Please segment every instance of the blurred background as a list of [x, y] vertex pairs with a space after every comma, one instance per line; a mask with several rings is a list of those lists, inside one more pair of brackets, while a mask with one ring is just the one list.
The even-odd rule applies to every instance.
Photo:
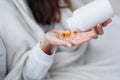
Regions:
[[120, 16], [120, 0], [110, 0], [113, 6], [115, 13]]

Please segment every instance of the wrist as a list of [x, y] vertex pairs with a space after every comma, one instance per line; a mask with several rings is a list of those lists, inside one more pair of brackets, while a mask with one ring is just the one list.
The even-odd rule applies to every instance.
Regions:
[[44, 38], [41, 42], [40, 45], [41, 48], [46, 54], [51, 55], [52, 48], [55, 47], [51, 44], [50, 43], [50, 42]]

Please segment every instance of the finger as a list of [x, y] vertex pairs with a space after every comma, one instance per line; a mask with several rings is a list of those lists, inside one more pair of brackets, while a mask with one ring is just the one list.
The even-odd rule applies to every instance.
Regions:
[[[57, 46], [66, 46], [68, 43], [70, 46], [71, 43], [69, 41], [61, 39], [59, 36], [59, 32], [62, 32], [58, 30], [57, 32], [57, 30], [53, 30], [53, 31], [47, 33], [45, 37], [50, 43], [51, 44]], [[56, 31], [56, 32], [55, 33], [55, 31]]]
[[74, 39], [78, 39], [90, 36], [94, 37], [97, 36], [97, 35], [95, 31], [88, 31], [90, 32], [86, 32], [78, 33], [72, 37]]
[[79, 45], [91, 39], [97, 35], [95, 32], [91, 31], [92, 32], [87, 33], [89, 32], [82, 34], [84, 35], [78, 36], [77, 37], [72, 39], [71, 41], [72, 45]]
[[102, 27], [101, 24], [99, 24], [96, 26], [96, 30], [99, 35], [102, 35], [104, 32]]
[[77, 29], [72, 32], [76, 33], [83, 32], [82, 30], [78, 29]]
[[97, 32], [96, 27], [92, 28], [91, 30], [95, 32], [96, 35], [92, 38], [94, 39], [97, 39], [98, 37], [98, 30]]
[[[51, 39], [51, 44], [59, 46], [66, 46], [70, 47], [71, 43], [69, 41], [63, 40], [57, 37], [55, 37]], [[53, 39], [53, 40], [52, 41], [52, 39]]]
[[112, 19], [108, 19], [108, 20], [100, 24], [104, 27], [108, 25], [108, 24], [112, 22]]
[[64, 30], [53, 30], [51, 31], [57, 34], [61, 34]]
[[82, 44], [92, 39], [92, 37], [88, 36], [90, 37], [85, 37], [81, 39], [77, 40], [71, 40], [71, 42], [73, 46], [77, 46]]

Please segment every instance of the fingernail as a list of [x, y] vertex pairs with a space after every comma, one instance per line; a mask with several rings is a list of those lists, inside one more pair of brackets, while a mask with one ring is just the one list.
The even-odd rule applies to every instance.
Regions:
[[70, 44], [66, 44], [67, 47], [71, 47], [73, 45]]

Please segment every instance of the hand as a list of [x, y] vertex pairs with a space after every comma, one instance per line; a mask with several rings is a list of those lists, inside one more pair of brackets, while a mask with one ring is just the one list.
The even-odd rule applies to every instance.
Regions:
[[59, 36], [61, 35], [63, 31], [61, 30], [54, 30], [47, 32], [45, 36], [41, 42], [40, 47], [41, 45], [41, 48], [44, 52], [48, 54], [48, 52], [49, 54], [53, 46], [68, 46], [68, 47], [81, 45], [82, 44], [92, 39], [97, 37], [99, 35], [103, 34], [103, 27], [107, 26], [112, 20], [110, 19], [102, 23], [97, 25], [93, 28], [90, 30], [82, 32], [80, 31], [76, 32], [78, 31], [74, 32], [72, 32], [72, 36], [70, 38], [64, 39]]
[[48, 32], [47, 32], [45, 36], [41, 42], [40, 46], [43, 51], [47, 54], [50, 55], [51, 49], [52, 51], [53, 46], [66, 46], [72, 43], [68, 42], [70, 41], [64, 40], [61, 38], [60, 37], [60, 36], [63, 31], [59, 30], [53, 30]]
[[98, 35], [102, 35], [104, 33], [103, 28], [104, 27], [105, 27], [110, 23], [112, 22], [112, 19], [108, 19], [108, 20], [102, 23], [96, 25], [93, 29], [94, 30], [94, 32], [95, 30]]
[[71, 45], [76, 45], [74, 46], [78, 45], [82, 45], [81, 44], [90, 40], [94, 38], [94, 39], [98, 38], [98, 35], [102, 35], [104, 33], [103, 28], [104, 27], [108, 25], [108, 24], [112, 22], [112, 21], [113, 20], [109, 19], [108, 20], [102, 23], [98, 24], [93, 28], [85, 32], [80, 31], [74, 32], [77, 33], [73, 36], [72, 37], [72, 38], [68, 40], [73, 44]]
[[63, 31], [64, 30], [53, 30], [48, 32], [47, 32], [45, 36], [41, 42], [40, 46], [43, 51], [47, 54], [50, 55], [51, 49], [52, 51], [53, 46], [62, 46], [69, 47], [73, 46], [80, 45], [85, 42], [93, 38], [94, 36], [95, 38], [97, 34], [95, 33], [97, 32], [90, 30], [92, 31], [83, 32], [75, 33], [77, 32], [72, 32], [72, 36], [69, 38], [65, 39], [61, 37], [61, 35]]

